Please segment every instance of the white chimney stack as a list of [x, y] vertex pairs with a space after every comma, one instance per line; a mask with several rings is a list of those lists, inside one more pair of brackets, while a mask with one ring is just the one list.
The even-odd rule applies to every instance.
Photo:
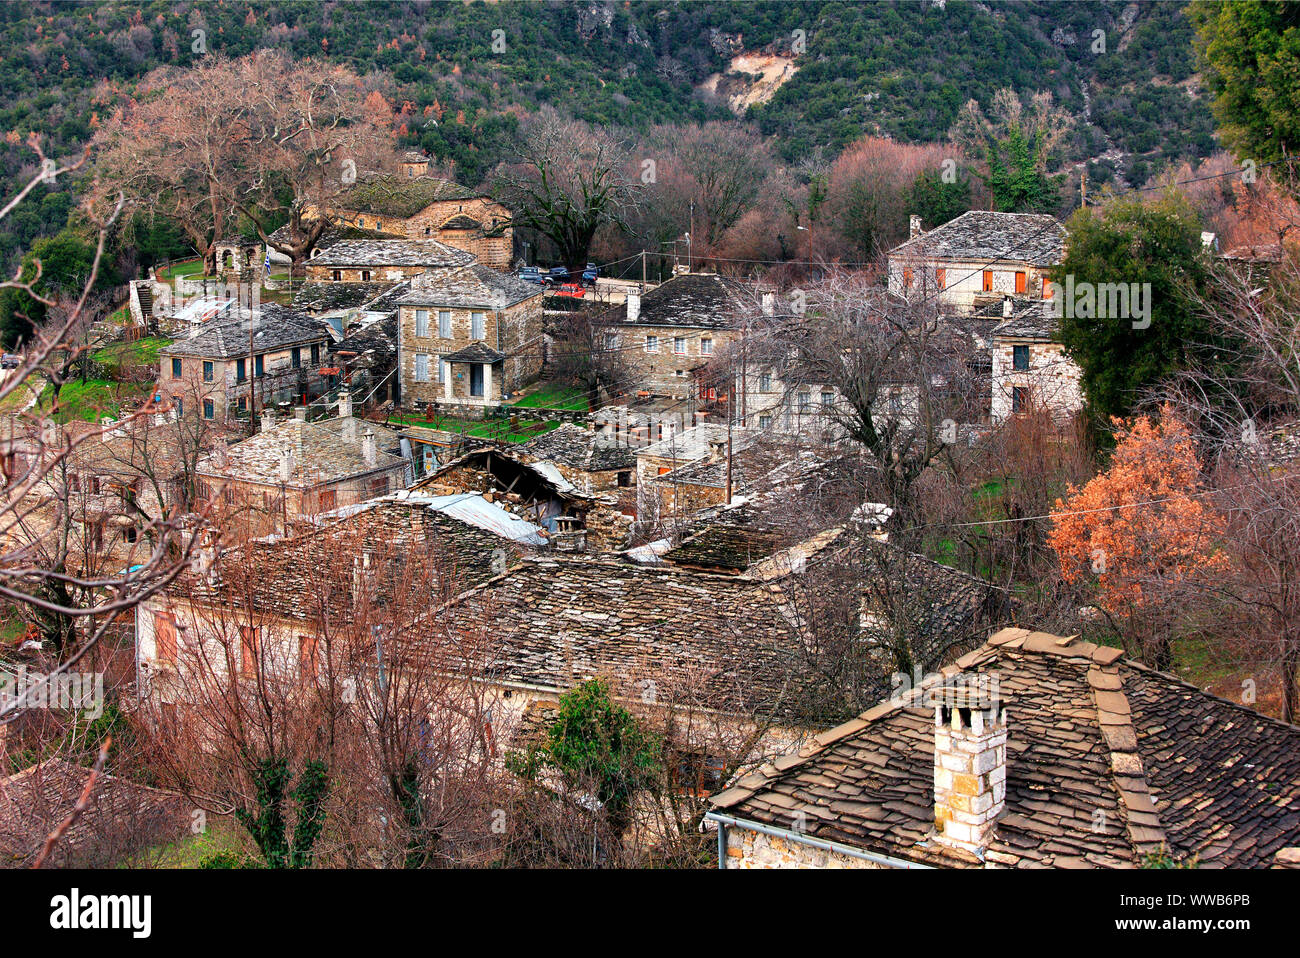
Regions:
[[294, 416], [299, 421], [306, 421], [307, 417], [307, 408], [304, 406], [296, 406], [294, 409]]
[[922, 223], [921, 216], [916, 214], [911, 214], [909, 220], [909, 238], [914, 238], [922, 234]]
[[761, 310], [764, 315], [771, 316], [775, 314], [775, 293], [770, 291], [762, 293], [761, 300]]
[[[1007, 764], [1006, 760], [1007, 714], [995, 695], [985, 689], [947, 686], [933, 690], [930, 697], [935, 709], [934, 798], [935, 828], [940, 841], [975, 852], [986, 849], [1005, 804]], [[969, 677], [978, 683], [984, 680], [980, 677]]]
[[273, 411], [264, 407], [260, 415], [261, 427], [262, 432], [267, 432], [274, 428], [275, 421]]
[[352, 406], [352, 402], [349, 391], [344, 390], [339, 393], [338, 402], [339, 415], [340, 419], [346, 419], [352, 417], [353, 413]]
[[1004, 297], [1002, 313], [1004, 318], [1010, 318], [1013, 314], [1014, 306], [1014, 302], [1012, 297], [1008, 295]]
[[639, 289], [637, 290], [631, 290], [627, 291], [626, 308], [627, 312], [626, 317], [629, 322], [634, 322], [639, 319], [641, 303], [641, 293]]
[[376, 437], [372, 430], [367, 429], [362, 437], [362, 452], [367, 464], [372, 466], [377, 463], [377, 442]]
[[292, 450], [287, 446], [282, 449], [280, 458], [279, 471], [280, 478], [282, 482], [287, 483], [292, 480], [295, 464]]

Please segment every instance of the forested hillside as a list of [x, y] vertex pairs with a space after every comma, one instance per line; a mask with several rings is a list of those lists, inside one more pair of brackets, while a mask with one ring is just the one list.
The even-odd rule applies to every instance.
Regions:
[[[795, 163], [819, 151], [826, 162], [863, 133], [880, 133], [911, 142], [942, 140], [963, 104], [973, 98], [986, 105], [995, 91], [1008, 86], [1023, 94], [1048, 91], [1078, 119], [1063, 159], [1103, 159], [1102, 179], [1112, 170], [1130, 183], [1141, 182], [1168, 160], [1207, 155], [1213, 146], [1209, 113], [1195, 86], [1190, 28], [1181, 3], [709, 3], [264, 3], [237, 1], [80, 4], [41, 2], [0, 6], [0, 126], [8, 134], [0, 155], [0, 177], [12, 182], [33, 157], [21, 144], [33, 131], [46, 138], [48, 153], [77, 150], [138, 78], [160, 65], [189, 66], [206, 53], [234, 57], [268, 46], [345, 63], [365, 75], [403, 112], [399, 132], [405, 143], [453, 164], [458, 178], [475, 185], [507, 152], [519, 119], [545, 103], [592, 123], [634, 126], [728, 118], [735, 115], [707, 86], [741, 52], [764, 51], [792, 59], [795, 71], [771, 99], [748, 110], [784, 160]], [[54, 233], [64, 224], [69, 204], [55, 187], [27, 208], [0, 243], [0, 260], [7, 263], [35, 237]]]

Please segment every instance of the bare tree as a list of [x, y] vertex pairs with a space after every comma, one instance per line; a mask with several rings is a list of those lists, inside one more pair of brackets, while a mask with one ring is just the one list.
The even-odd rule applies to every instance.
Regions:
[[560, 259], [572, 275], [580, 274], [586, 263], [594, 235], [605, 224], [624, 225], [628, 214], [638, 203], [641, 190], [628, 171], [632, 161], [627, 142], [619, 134], [563, 118], [547, 106], [524, 129], [517, 162], [502, 164], [493, 175], [493, 185], [499, 199], [514, 210], [517, 225], [533, 229], [553, 243]]

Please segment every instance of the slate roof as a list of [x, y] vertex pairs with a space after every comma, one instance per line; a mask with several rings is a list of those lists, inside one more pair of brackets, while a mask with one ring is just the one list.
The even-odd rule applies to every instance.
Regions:
[[626, 304], [613, 307], [601, 315], [599, 322], [608, 325], [726, 329], [732, 328], [737, 299], [744, 286], [735, 281], [715, 274], [690, 273], [677, 276], [642, 294], [639, 316], [636, 320], [628, 320]]
[[[316, 249], [324, 249], [340, 241], [353, 240], [402, 239], [402, 234], [362, 228], [351, 224], [333, 224], [326, 228], [314, 245]], [[294, 240], [294, 232], [290, 224], [286, 224], [268, 235], [273, 242], [290, 243]]]
[[401, 305], [439, 307], [478, 308], [500, 310], [532, 298], [543, 296], [541, 288], [509, 274], [504, 274], [475, 262], [460, 269], [424, 273], [412, 278], [410, 292], [399, 300]]
[[304, 284], [295, 294], [292, 302], [293, 308], [314, 313], [321, 313], [360, 308], [398, 285], [405, 286], [405, 283], [345, 283], [320, 282]]
[[[1010, 867], [1112, 867], [1137, 865], [1164, 845], [1176, 859], [1194, 858], [1201, 867], [1263, 867], [1278, 863], [1280, 850], [1300, 844], [1300, 728], [1278, 722], [1122, 657], [1120, 650], [1025, 629], [1003, 629], [943, 672], [995, 674], [1008, 716], [1006, 804], [986, 853], [987, 862]], [[798, 752], [769, 763], [711, 799], [716, 809], [741, 819], [787, 827], [799, 813], [809, 836], [916, 862], [963, 867], [980, 867], [978, 858], [934, 842], [934, 710], [923, 697], [938, 682], [929, 681], [820, 736]]]
[[635, 467], [637, 449], [572, 423], [563, 423], [558, 427], [519, 446], [518, 452], [538, 461], [548, 461], [570, 468], [588, 472], [627, 470]]
[[159, 356], [192, 356], [216, 359], [248, 357], [250, 349], [250, 323], [253, 331], [252, 352], [259, 353], [281, 350], [294, 346], [326, 341], [331, 338], [325, 326], [318, 320], [300, 311], [272, 303], [263, 303], [251, 320], [247, 317], [228, 320], [212, 320], [205, 324], [195, 336], [178, 340], [159, 350]]
[[338, 200], [337, 207], [351, 211], [407, 218], [415, 215], [435, 202], [474, 199], [482, 195], [455, 182], [435, 177], [407, 177], [394, 174], [366, 174]]
[[1050, 342], [1059, 339], [1059, 320], [1051, 314], [1049, 305], [1042, 301], [1022, 306], [1014, 311], [1011, 317], [1006, 318], [992, 329], [991, 337], [998, 338], [1030, 339]]
[[307, 265], [329, 267], [425, 267], [433, 269], [460, 267], [476, 261], [473, 254], [449, 246], [433, 239], [344, 241], [335, 243], [310, 260]]
[[[431, 550], [438, 560], [443, 595], [431, 597], [430, 605], [487, 581], [493, 575], [493, 563], [510, 562], [520, 549], [517, 542], [430, 506], [430, 497], [412, 496], [409, 501], [391, 495], [317, 529], [287, 539], [261, 540], [224, 553], [217, 564], [218, 575], [211, 578], [191, 569], [179, 576], [166, 591], [174, 597], [246, 607], [289, 618], [306, 619], [325, 611], [347, 617], [353, 608], [353, 559], [364, 551], [372, 555], [372, 596], [382, 604], [403, 584], [401, 565], [378, 560], [390, 557], [400, 560], [411, 550]], [[334, 584], [321, 581], [328, 574], [338, 577]], [[246, 569], [256, 570], [254, 575], [242, 575]]]
[[330, 347], [332, 353], [348, 358], [351, 363], [373, 368], [386, 366], [396, 356], [398, 337], [398, 321], [395, 311], [381, 319], [363, 325], [359, 323], [348, 324], [345, 337]]
[[[329, 419], [314, 423], [292, 418], [228, 447], [223, 465], [218, 456], [211, 456], [202, 461], [197, 470], [201, 475], [275, 485], [281, 484], [280, 465], [283, 450], [287, 448], [293, 453], [293, 469], [287, 485], [298, 488], [309, 488], [324, 483], [333, 483], [348, 477], [402, 466], [402, 458], [384, 450], [399, 445], [396, 434], [380, 425], [356, 419], [352, 420], [355, 439], [344, 439], [345, 420]], [[368, 429], [376, 434], [376, 463], [368, 464], [362, 450], [362, 438]]]
[[481, 341], [475, 341], [467, 346], [442, 357], [444, 362], [488, 363], [488, 364], [500, 362], [507, 358], [507, 354], [491, 348]]
[[561, 692], [593, 676], [613, 677], [627, 695], [641, 695], [645, 682], [653, 682], [658, 702], [688, 702], [733, 713], [784, 712], [790, 684], [798, 681], [799, 656], [789, 628], [778, 607], [778, 594], [764, 585], [735, 577], [577, 557], [528, 557], [512, 569], [452, 601], [439, 615], [449, 616], [464, 631], [471, 632], [491, 621], [492, 644], [472, 666], [495, 681]]
[[921, 260], [975, 260], [1021, 262], [1039, 266], [1049, 266], [1061, 261], [1066, 235], [1065, 229], [1053, 216], [1042, 214], [1008, 213], [988, 211], [968, 211], [945, 224], [906, 241], [890, 251], [888, 255]]
[[[140, 785], [101, 771], [92, 789], [88, 804], [55, 845], [45, 863], [46, 867], [108, 868], [122, 863], [131, 856], [176, 839], [189, 831], [191, 805], [178, 795]], [[9, 868], [29, 866], [40, 852], [50, 832], [72, 814], [92, 770], [57, 759], [51, 759], [0, 780], [0, 860]]]

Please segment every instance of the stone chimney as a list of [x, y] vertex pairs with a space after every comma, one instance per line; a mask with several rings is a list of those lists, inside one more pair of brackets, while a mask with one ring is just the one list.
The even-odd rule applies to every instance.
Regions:
[[297, 420], [305, 422], [307, 418], [307, 406], [296, 406], [294, 409], [294, 415]]
[[1014, 307], [1014, 299], [1009, 295], [1003, 297], [1002, 314], [1004, 318], [1009, 318], [1013, 315]]
[[292, 449], [286, 446], [281, 451], [279, 467], [279, 475], [282, 482], [287, 483], [291, 481], [293, 476], [295, 465], [294, 457]]
[[914, 238], [922, 234], [922, 223], [921, 216], [917, 214], [912, 214], [909, 218], [909, 238]]
[[1217, 233], [1206, 231], [1201, 231], [1201, 241], [1204, 248], [1212, 251], [1218, 249], [1217, 238]]
[[641, 293], [638, 288], [637, 290], [628, 290], [626, 302], [626, 317], [629, 322], [634, 322], [639, 318], [641, 303]]
[[375, 435], [371, 429], [367, 429], [362, 437], [362, 450], [366, 463], [371, 466], [377, 465], [377, 440]]
[[761, 300], [761, 310], [764, 315], [771, 316], [775, 314], [775, 293], [770, 291], [762, 293]]
[[1007, 714], [995, 696], [965, 688], [944, 687], [933, 691], [932, 700], [935, 708], [934, 797], [935, 827], [939, 841], [978, 853], [986, 848], [1005, 803], [1006, 769]]
[[346, 389], [339, 393], [338, 399], [339, 419], [346, 419], [351, 418], [353, 414], [351, 395]]
[[272, 410], [264, 408], [260, 415], [261, 431], [267, 432], [273, 429], [275, 424], [274, 414]]
[[722, 439], [715, 439], [710, 441], [710, 454], [712, 461], [720, 461], [726, 458], [726, 441]]

